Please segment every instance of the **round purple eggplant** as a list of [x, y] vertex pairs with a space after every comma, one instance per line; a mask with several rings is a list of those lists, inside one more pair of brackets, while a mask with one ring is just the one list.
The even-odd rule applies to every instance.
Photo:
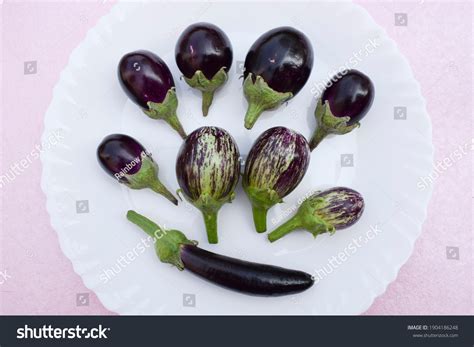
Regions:
[[361, 194], [354, 190], [343, 187], [337, 187], [321, 192], [315, 193], [303, 201], [296, 214], [290, 219], [268, 235], [268, 239], [273, 242], [290, 233], [296, 229], [304, 229], [312, 233], [314, 237], [322, 233], [328, 232], [333, 233], [337, 230], [346, 228], [356, 223], [360, 218], [364, 210], [364, 200]]
[[197, 242], [188, 239], [181, 231], [164, 229], [149, 219], [131, 210], [127, 214], [127, 219], [139, 227], [155, 240], [155, 251], [161, 262], [172, 264], [180, 270], [187, 269], [202, 278], [220, 286], [242, 293], [261, 296], [278, 296], [299, 293], [311, 287], [314, 283], [314, 279], [310, 274], [300, 271], [287, 269], [275, 266], [245, 261], [213, 253], [197, 247]]
[[228, 76], [227, 74], [232, 64], [233, 54], [231, 43], [225, 33], [218, 27], [209, 23], [195, 23], [186, 28], [179, 38], [175, 48], [175, 55], [177, 66], [183, 74], [184, 78], [188, 85], [201, 91], [202, 93], [202, 111], [204, 116], [207, 116], [209, 108], [212, 103], [215, 91], [223, 85], [227, 80]]
[[369, 77], [356, 70], [346, 70], [331, 79], [327, 85], [321, 97], [318, 102], [315, 112], [317, 123], [317, 128], [312, 137], [310, 144], [311, 151], [329, 134], [345, 134], [360, 126], [359, 122], [368, 112], [373, 102], [374, 96], [374, 86]]
[[181, 192], [187, 200], [202, 212], [204, 219], [209, 243], [218, 243], [217, 228], [217, 214], [223, 204], [232, 201], [235, 195], [234, 191], [239, 179], [240, 157], [239, 151], [234, 139], [228, 132], [220, 128], [207, 126], [195, 130], [186, 138], [179, 151], [176, 163], [176, 173]]
[[269, 31], [260, 36], [250, 49], [246, 56], [244, 76], [244, 93], [248, 103], [248, 108], [245, 118], [245, 128], [251, 129], [260, 115], [263, 111], [276, 108], [296, 95], [303, 87], [309, 78], [313, 65], [313, 52], [311, 44], [308, 39], [302, 32], [290, 27], [280, 27]]
[[118, 66], [118, 77], [122, 88], [132, 101], [142, 108], [144, 113], [153, 119], [161, 119], [168, 123], [184, 139], [186, 135], [176, 113], [178, 102], [176, 95], [174, 80], [168, 67], [163, 60], [153, 53], [145, 50], [141, 50], [126, 54], [121, 59]]
[[136, 140], [129, 136], [121, 134], [113, 134], [104, 138], [98, 147], [97, 152], [97, 156], [99, 163], [106, 173], [115, 178], [121, 183], [132, 189], [138, 189], [149, 188], [165, 197], [174, 204], [177, 205], [178, 201], [160, 181], [158, 178], [158, 167], [152, 158], [151, 154]]
[[266, 231], [266, 219], [267, 211], [295, 189], [306, 173], [310, 159], [310, 153], [309, 146], [305, 138], [300, 134], [284, 127], [275, 127], [269, 129], [259, 136], [253, 145], [249, 153], [246, 161], [242, 183], [244, 189], [251, 202], [252, 206], [254, 222], [257, 232], [262, 232]]

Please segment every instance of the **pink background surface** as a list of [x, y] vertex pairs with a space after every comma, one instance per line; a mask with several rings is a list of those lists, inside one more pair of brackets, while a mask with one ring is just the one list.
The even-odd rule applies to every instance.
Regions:
[[[73, 49], [83, 40], [88, 29], [94, 26], [99, 18], [110, 10], [111, 4], [105, 1], [94, 3], [43, 3], [6, 1], [1, 7], [2, 11], [2, 92], [0, 172], [4, 174], [12, 164], [23, 158], [39, 143], [43, 128], [43, 117], [52, 97], [52, 90]], [[427, 108], [432, 120], [435, 161], [443, 160], [460, 145], [472, 142], [472, 12], [472, 4], [468, 1], [457, 3], [418, 1], [414, 2], [359, 2], [398, 44], [400, 50], [408, 59], [427, 101]], [[397, 278], [382, 296], [376, 299], [366, 314], [473, 314], [472, 223], [472, 152], [440, 175], [436, 181], [423, 231], [408, 262], [402, 267]], [[45, 209], [45, 197], [40, 188], [41, 164], [36, 159], [15, 181], [1, 187], [0, 271], [8, 275], [6, 280], [0, 277], [0, 314], [111, 314], [91, 292], [89, 306], [76, 307], [76, 294], [89, 292], [73, 269], [71, 263], [61, 252], [56, 234], [49, 223], [49, 217]], [[408, 26], [394, 26], [395, 13], [408, 13]], [[24, 61], [37, 61], [37, 74], [24, 75]], [[447, 259], [446, 246], [459, 247], [459, 260]]]

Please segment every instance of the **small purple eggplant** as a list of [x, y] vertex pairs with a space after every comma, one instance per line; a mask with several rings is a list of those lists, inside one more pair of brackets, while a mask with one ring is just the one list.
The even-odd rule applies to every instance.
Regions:
[[248, 103], [248, 108], [245, 118], [245, 128], [251, 129], [260, 115], [263, 111], [276, 108], [296, 95], [303, 87], [309, 78], [313, 65], [313, 52], [311, 44], [308, 39], [302, 32], [290, 27], [280, 27], [269, 31], [260, 36], [250, 49], [246, 56], [244, 76], [244, 93]]
[[176, 174], [181, 191], [187, 200], [202, 212], [206, 228], [209, 243], [218, 243], [217, 226], [217, 214], [222, 205], [233, 200], [235, 195], [234, 190], [239, 180], [240, 156], [238, 148], [232, 136], [223, 128], [205, 126], [194, 131], [186, 138], [179, 151], [176, 163]]
[[97, 152], [97, 156], [99, 163], [106, 173], [115, 178], [121, 183], [132, 189], [138, 189], [149, 188], [165, 197], [174, 204], [177, 205], [178, 201], [158, 179], [158, 166], [153, 160], [151, 156], [140, 143], [133, 138], [129, 136], [121, 134], [113, 134], [104, 138], [98, 147]]
[[369, 77], [356, 70], [345, 70], [340, 74], [333, 77], [327, 85], [326, 88], [318, 102], [315, 112], [317, 123], [317, 129], [314, 133], [310, 142], [310, 147], [312, 151], [328, 134], [345, 134], [360, 126], [359, 122], [368, 112], [373, 102], [374, 96], [374, 86]]
[[183, 74], [186, 82], [190, 87], [198, 89], [202, 92], [202, 108], [203, 116], [207, 116], [209, 108], [212, 103], [215, 91], [223, 85], [227, 80], [228, 76], [227, 74], [232, 64], [233, 54], [231, 43], [225, 33], [218, 27], [209, 23], [195, 23], [186, 28], [179, 38], [175, 48], [175, 56], [178, 67]]
[[337, 230], [346, 228], [356, 223], [360, 218], [364, 210], [364, 200], [360, 193], [348, 188], [342, 187], [337, 187], [325, 191], [316, 193], [312, 195], [303, 202], [294, 216], [275, 230], [268, 234], [268, 239], [273, 242], [290, 233], [296, 229], [304, 229], [312, 233], [314, 237], [322, 233], [328, 232], [333, 233]]
[[310, 153], [309, 146], [305, 138], [300, 134], [284, 127], [274, 127], [266, 131], [257, 138], [250, 151], [246, 161], [242, 183], [244, 189], [251, 202], [252, 206], [254, 222], [257, 232], [262, 232], [266, 231], [266, 221], [267, 211], [277, 203], [281, 203], [283, 198], [292, 192], [300, 182], [306, 173], [310, 159]]
[[302, 271], [288, 269], [270, 265], [251, 262], [213, 253], [197, 247], [197, 242], [188, 239], [181, 231], [164, 229], [152, 221], [130, 209], [127, 214], [127, 219], [139, 227], [155, 241], [155, 251], [161, 262], [171, 264], [181, 270], [185, 269], [210, 282], [229, 289], [245, 294], [263, 296], [279, 296], [299, 293], [311, 287], [314, 283], [314, 278], [309, 274]]
[[178, 103], [176, 95], [174, 80], [169, 69], [163, 60], [151, 52], [142, 50], [125, 54], [120, 61], [118, 67], [118, 77], [122, 88], [132, 101], [142, 108], [143, 112], [152, 119], [161, 119], [168, 123], [183, 139], [187, 136], [176, 114]]

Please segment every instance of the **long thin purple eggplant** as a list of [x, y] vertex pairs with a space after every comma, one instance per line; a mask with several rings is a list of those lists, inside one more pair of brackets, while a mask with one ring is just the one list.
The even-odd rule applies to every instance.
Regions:
[[245, 127], [250, 130], [263, 111], [276, 108], [296, 95], [303, 87], [309, 78], [313, 65], [313, 52], [311, 44], [308, 39], [302, 32], [290, 27], [279, 27], [262, 34], [251, 47], [245, 59], [244, 84], [244, 93], [248, 103], [248, 108], [245, 118]]
[[282, 202], [282, 199], [293, 191], [304, 177], [310, 161], [310, 153], [309, 146], [305, 138], [300, 134], [290, 129], [283, 127], [274, 127], [266, 131], [259, 136], [253, 145], [246, 160], [244, 173], [242, 183], [244, 189], [252, 205], [254, 222], [257, 232], [262, 232], [266, 231], [266, 216], [269, 209], [276, 204]]
[[132, 189], [141, 189], [148, 188], [165, 197], [174, 204], [177, 205], [178, 201], [161, 182], [158, 177], [158, 166], [154, 161], [150, 153], [136, 140], [128, 135], [120, 134], [111, 134], [103, 139], [97, 149], [97, 158], [99, 163], [106, 173], [115, 178], [121, 183]]
[[197, 247], [197, 242], [189, 240], [183, 233], [177, 230], [165, 230], [149, 219], [131, 210], [127, 214], [127, 219], [138, 226], [155, 240], [155, 249], [160, 261], [174, 265], [180, 270], [187, 269], [200, 277], [220, 286], [246, 294], [262, 296], [278, 296], [299, 293], [311, 287], [314, 283], [314, 279], [310, 274], [300, 271], [287, 269], [275, 266], [250, 262], [237, 259], [213, 253]]
[[374, 96], [374, 86], [369, 77], [356, 70], [346, 70], [331, 79], [318, 102], [315, 112], [317, 124], [317, 128], [310, 141], [310, 146], [311, 150], [317, 147], [320, 142], [329, 134], [346, 134], [360, 126], [359, 122], [368, 112], [373, 102]]
[[238, 182], [240, 165], [239, 160], [240, 154], [236, 143], [232, 136], [225, 130], [217, 127], [202, 127], [192, 132], [183, 143], [178, 154], [176, 164], [176, 175], [182, 192], [187, 200], [202, 212], [206, 228], [209, 243], [218, 243], [217, 224], [218, 211], [224, 203], [231, 202], [235, 195], [234, 190]]
[[341, 187], [336, 187], [331, 189], [313, 194], [302, 203], [297, 212], [293, 217], [273, 231], [268, 234], [268, 239], [273, 242], [297, 229], [304, 229], [316, 236], [322, 233], [328, 232], [333, 233], [337, 230], [346, 228], [356, 223], [360, 218], [364, 210], [364, 200], [361, 194], [356, 191], [349, 188]]
[[209, 23], [195, 23], [186, 28], [179, 38], [175, 48], [175, 56], [178, 67], [184, 76], [184, 79], [188, 85], [201, 91], [202, 93], [202, 108], [203, 116], [207, 116], [210, 107], [216, 90], [220, 88], [228, 79], [228, 72], [232, 64], [233, 53], [231, 44], [226, 34], [218, 27]]
[[121, 59], [118, 66], [118, 77], [122, 88], [132, 101], [142, 108], [143, 112], [152, 119], [162, 119], [170, 125], [183, 139], [187, 136], [176, 114], [178, 104], [173, 77], [168, 67], [162, 59], [153, 53], [145, 50], [141, 50], [126, 54]]

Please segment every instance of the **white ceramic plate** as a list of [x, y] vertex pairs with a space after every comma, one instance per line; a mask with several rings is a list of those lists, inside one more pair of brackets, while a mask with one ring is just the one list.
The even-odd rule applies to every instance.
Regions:
[[[365, 311], [396, 277], [399, 270], [409, 257], [425, 216], [431, 189], [420, 190], [417, 184], [419, 177], [429, 174], [432, 164], [431, 126], [420, 91], [409, 66], [394, 44], [363, 9], [350, 3], [275, 4], [265, 3], [166, 3], [134, 4], [117, 4], [88, 34], [86, 38], [74, 51], [54, 91], [54, 97], [45, 117], [44, 141], [55, 130], [62, 131], [64, 140], [44, 152], [42, 186], [47, 198], [47, 208], [63, 249], [87, 287], [94, 291], [107, 308], [121, 314], [358, 314]], [[363, 193], [367, 209], [359, 223], [334, 235], [321, 235], [316, 240], [307, 232], [296, 232], [273, 244], [254, 231], [249, 203], [240, 186], [234, 203], [225, 205], [219, 213], [219, 245], [208, 245], [200, 213], [185, 202], [176, 207], [149, 190], [130, 191], [103, 173], [96, 160], [96, 147], [103, 138], [110, 133], [126, 133], [139, 139], [153, 154], [159, 166], [161, 180], [174, 191], [177, 187], [174, 165], [181, 140], [166, 124], [147, 118], [124, 94], [117, 81], [116, 66], [123, 53], [143, 48], [156, 52], [166, 61], [175, 77], [180, 102], [178, 112], [185, 129], [189, 132], [202, 125], [215, 125], [225, 128], [236, 138], [242, 154], [246, 154], [256, 137], [269, 127], [280, 125], [291, 127], [308, 137], [315, 126], [313, 112], [316, 102], [317, 84], [323, 84], [344, 65], [361, 70], [372, 78], [377, 92], [373, 106], [360, 128], [347, 135], [328, 138], [313, 152], [309, 170], [297, 189], [269, 213], [268, 223], [271, 230], [309, 191], [338, 185], [349, 186]], [[180, 229], [206, 249], [231, 256], [303, 270], [314, 274], [318, 281], [309, 291], [293, 296], [274, 298], [251, 297], [220, 288], [158, 261], [152, 247], [139, 246], [146, 235], [124, 218], [130, 207], [171, 228]], [[246, 102], [243, 97], [239, 69], [251, 44], [265, 31], [281, 25], [294, 26], [307, 34], [314, 47], [315, 65], [308, 83], [288, 105], [263, 115], [251, 131], [244, 130], [243, 124]], [[213, 22], [227, 33], [233, 45], [234, 59], [229, 81], [217, 95], [207, 118], [201, 116], [199, 94], [182, 82], [174, 60], [174, 46], [178, 36], [187, 25], [199, 21]], [[407, 107], [407, 119], [394, 119], [394, 107]], [[378, 229], [377, 236], [369, 232], [371, 227]]]

